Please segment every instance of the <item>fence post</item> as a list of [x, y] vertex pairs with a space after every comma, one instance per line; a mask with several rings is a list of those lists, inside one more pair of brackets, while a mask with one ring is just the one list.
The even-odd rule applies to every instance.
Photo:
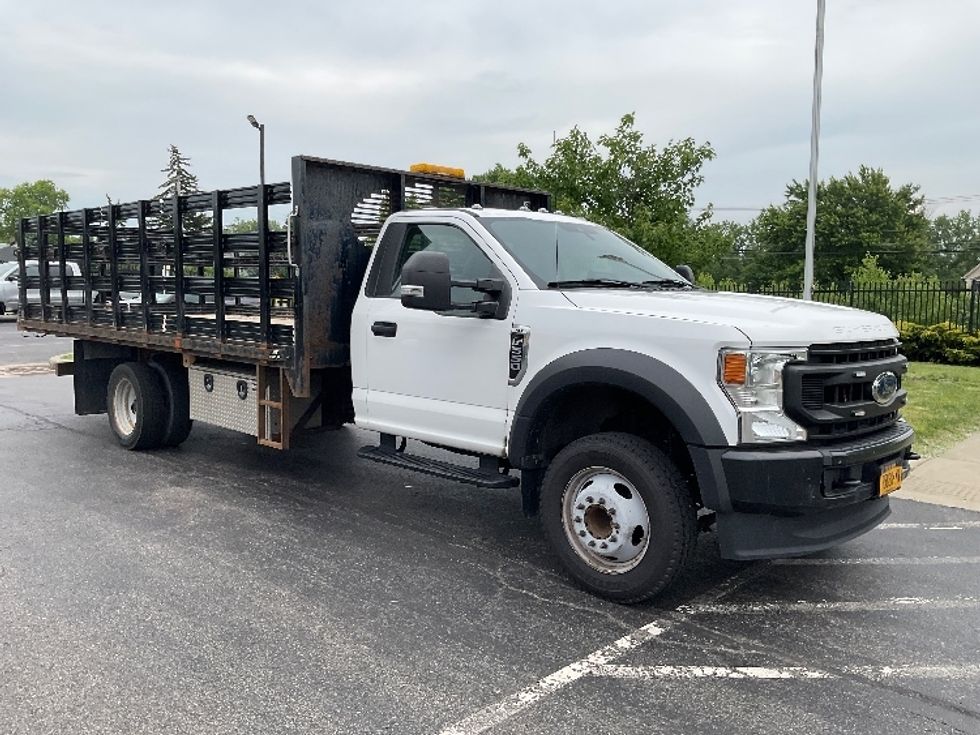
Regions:
[[978, 293], [978, 281], [974, 280], [971, 283], [970, 307], [969, 312], [969, 324], [968, 331], [970, 334], [974, 334], [977, 326], [976, 321], [977, 291]]

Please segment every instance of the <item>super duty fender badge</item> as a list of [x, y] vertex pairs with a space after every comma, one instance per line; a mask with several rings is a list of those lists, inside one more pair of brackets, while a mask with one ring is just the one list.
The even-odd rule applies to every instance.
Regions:
[[530, 328], [522, 326], [514, 326], [511, 331], [508, 360], [509, 364], [509, 385], [514, 386], [520, 383], [527, 368]]

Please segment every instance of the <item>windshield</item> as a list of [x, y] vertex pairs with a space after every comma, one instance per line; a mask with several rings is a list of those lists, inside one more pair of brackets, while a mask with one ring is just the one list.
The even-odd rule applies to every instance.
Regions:
[[584, 222], [527, 219], [516, 217], [481, 217], [480, 221], [520, 264], [540, 288], [553, 287], [621, 286], [688, 285], [687, 281], [661, 261], [627, 240], [604, 228]]

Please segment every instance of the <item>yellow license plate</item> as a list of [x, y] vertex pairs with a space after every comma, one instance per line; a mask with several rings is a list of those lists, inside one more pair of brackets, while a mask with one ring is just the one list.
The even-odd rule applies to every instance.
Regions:
[[879, 495], [884, 496], [897, 490], [902, 486], [903, 473], [903, 469], [899, 464], [883, 469], [879, 481]]

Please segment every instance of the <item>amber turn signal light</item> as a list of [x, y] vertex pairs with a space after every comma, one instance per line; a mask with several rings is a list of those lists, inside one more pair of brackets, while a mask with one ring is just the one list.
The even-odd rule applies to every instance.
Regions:
[[723, 358], [722, 375], [722, 379], [725, 384], [743, 385], [745, 381], [747, 362], [747, 356], [743, 353], [726, 353]]

